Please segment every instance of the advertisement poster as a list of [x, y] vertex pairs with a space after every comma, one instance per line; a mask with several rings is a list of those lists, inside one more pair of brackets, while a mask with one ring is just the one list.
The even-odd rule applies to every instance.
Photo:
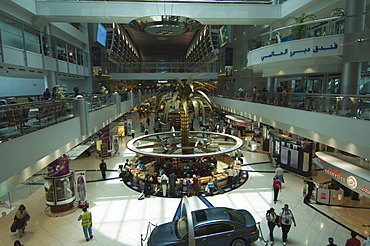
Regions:
[[87, 204], [87, 197], [86, 180], [85, 175], [86, 171], [76, 171], [74, 172], [75, 180], [75, 189], [76, 199], [78, 202], [80, 207], [81, 204], [82, 205]]
[[120, 137], [124, 137], [125, 135], [125, 130], [124, 125], [120, 123], [117, 127], [118, 136]]

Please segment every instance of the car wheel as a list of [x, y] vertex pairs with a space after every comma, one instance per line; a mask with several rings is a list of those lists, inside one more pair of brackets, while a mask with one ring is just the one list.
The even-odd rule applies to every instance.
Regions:
[[240, 238], [236, 238], [238, 239], [233, 240], [230, 246], [247, 246], [247, 244], [245, 240]]

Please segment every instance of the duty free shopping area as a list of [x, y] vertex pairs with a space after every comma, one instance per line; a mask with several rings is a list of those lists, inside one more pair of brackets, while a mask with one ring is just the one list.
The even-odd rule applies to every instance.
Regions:
[[[316, 204], [317, 197], [313, 196], [310, 204], [303, 203], [304, 177], [288, 171], [284, 173], [284, 183], [276, 204], [273, 201], [272, 182], [276, 168], [272, 162], [267, 151], [263, 151], [262, 146], [258, 146], [256, 152], [241, 148], [242, 158], [241, 172], [247, 174], [247, 178], [233, 189], [224, 186], [224, 194], [216, 193], [212, 196], [205, 192], [199, 194], [203, 199], [193, 195], [187, 199], [192, 210], [202, 209], [213, 206], [248, 210], [253, 216], [256, 222], [260, 222], [260, 235], [265, 241], [269, 240], [269, 232], [265, 216], [267, 210], [273, 207], [278, 213], [286, 203], [294, 214], [297, 226], [292, 228], [288, 237], [288, 245], [328, 245], [328, 237], [333, 237], [337, 245], [344, 245], [352, 229], [360, 234], [359, 239], [363, 241], [361, 237], [368, 235], [369, 207], [369, 199], [361, 195], [358, 200], [353, 200], [349, 197], [343, 197], [342, 205], [326, 205], [324, 200]], [[70, 170], [86, 170], [86, 186], [87, 198], [93, 218], [93, 230], [94, 238], [88, 242], [93, 245], [140, 245], [147, 234], [148, 227], [151, 231], [157, 225], [172, 221], [179, 209], [181, 198], [172, 198], [153, 195], [142, 200], [138, 200], [138, 196], [142, 190], [139, 186], [133, 187], [131, 182], [124, 183], [118, 176], [119, 165], [124, 165], [126, 159], [133, 160], [137, 154], [126, 148], [127, 142], [131, 140], [132, 136], [126, 136], [119, 139], [119, 153], [115, 154], [104, 159], [107, 164], [106, 180], [102, 179], [99, 165], [101, 161], [100, 152], [92, 150], [89, 157], [86, 153], [74, 160], [70, 161]], [[45, 190], [42, 175], [33, 175], [33, 183], [25, 183], [17, 189], [15, 199], [11, 201], [12, 208], [7, 207], [3, 202], [1, 206], [3, 216], [1, 220], [1, 241], [3, 245], [11, 245], [14, 240], [19, 239], [18, 233], [10, 233], [9, 228], [18, 205], [22, 204], [26, 206], [31, 218], [21, 240], [24, 245], [78, 245], [86, 243], [80, 223], [76, 220], [82, 210], [78, 209], [71, 213], [59, 213], [50, 216], [50, 212], [45, 203]], [[331, 178], [319, 167], [315, 167], [318, 171], [313, 180], [318, 184], [331, 183]], [[138, 136], [142, 136], [139, 123], [146, 119], [139, 119], [137, 112], [129, 116], [133, 121]], [[274, 231], [275, 245], [282, 245], [281, 229], [276, 227]], [[251, 245], [266, 245], [261, 239]], [[200, 126], [195, 124], [196, 131]], [[177, 191], [181, 185], [179, 181]], [[153, 122], [155, 118], [151, 115]]]

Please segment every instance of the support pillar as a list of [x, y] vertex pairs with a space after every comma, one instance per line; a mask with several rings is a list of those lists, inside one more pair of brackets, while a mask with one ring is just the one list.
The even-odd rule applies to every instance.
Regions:
[[[363, 30], [364, 26], [364, 15], [362, 14], [366, 9], [366, 0], [347, 0], [346, 7], [348, 18], [346, 19], [346, 23], [344, 39], [344, 45], [345, 43], [343, 54], [343, 59], [346, 60], [346, 56], [347, 52], [351, 52], [352, 48], [354, 48], [350, 44], [354, 42], [352, 35], [347, 35], [356, 32]], [[351, 61], [343, 63], [341, 86], [340, 84], [340, 94], [353, 94], [357, 95], [358, 91], [360, 75], [360, 70], [361, 66], [359, 62], [349, 62]]]
[[[50, 24], [49, 24], [47, 25], [46, 25], [44, 30], [46, 34], [45, 38], [42, 40], [44, 43], [44, 49], [48, 49], [46, 50], [44, 50], [44, 54], [50, 57], [57, 57], [55, 56], [54, 55], [54, 47], [52, 46], [51, 35], [51, 31]], [[48, 75], [44, 75], [44, 80], [45, 88], [49, 88], [49, 89], [51, 92], [53, 88], [56, 84], [57, 86], [57, 72], [55, 71], [48, 71]]]
[[275, 80], [277, 79], [270, 77], [268, 78], [267, 79], [267, 87], [266, 89], [270, 92], [276, 91], [275, 90], [274, 85], [275, 87]]
[[86, 102], [84, 97], [80, 95], [78, 95], [75, 100], [77, 101], [77, 106], [79, 114], [80, 122], [80, 129], [81, 135], [87, 135], [89, 132], [89, 125], [88, 110]]

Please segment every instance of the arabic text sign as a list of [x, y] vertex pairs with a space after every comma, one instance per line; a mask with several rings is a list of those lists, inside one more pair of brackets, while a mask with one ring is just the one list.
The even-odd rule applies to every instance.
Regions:
[[342, 55], [343, 51], [342, 47], [343, 41], [343, 35], [334, 35], [332, 36], [318, 37], [306, 39], [292, 41], [276, 44], [266, 46], [252, 51], [248, 53], [248, 66], [251, 66], [261, 64], [268, 62], [274, 62], [289, 61], [293, 59], [311, 58], [333, 56], [337, 56]]
[[[260, 56], [262, 61], [267, 58], [284, 55], [288, 55], [291, 57], [298, 53], [302, 53], [307, 54], [305, 53], [311, 52], [311, 48], [310, 47], [306, 47], [306, 48], [299, 50], [294, 50], [288, 51], [288, 49], [284, 49], [286, 50], [279, 52], [281, 53], [275, 53], [275, 51], [271, 51], [270, 54], [264, 56]], [[325, 47], [321, 45], [322, 46], [315, 45], [312, 49], [312, 52], [315, 53], [324, 51], [329, 50], [338, 49], [338, 45], [335, 41], [332, 45], [331, 43], [330, 46]]]

